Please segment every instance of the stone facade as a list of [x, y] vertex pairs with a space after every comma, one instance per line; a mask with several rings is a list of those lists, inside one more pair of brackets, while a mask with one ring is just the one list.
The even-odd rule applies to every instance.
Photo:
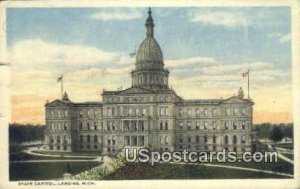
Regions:
[[95, 102], [77, 103], [70, 101], [66, 92], [62, 100], [58, 99], [45, 105], [46, 115], [45, 144], [49, 150], [62, 151], [100, 151], [104, 154], [112, 154], [122, 151], [124, 147], [146, 147], [153, 150], [170, 151], [185, 149], [199, 151], [219, 151], [223, 149], [240, 152], [251, 150], [251, 137], [253, 102], [250, 98], [244, 98], [243, 90], [239, 88], [238, 95], [223, 99], [209, 99], [185, 100], [176, 94], [174, 90], [170, 88], [168, 83], [169, 71], [164, 68], [163, 54], [158, 43], [154, 37], [154, 25], [150, 8], [145, 26], [147, 30], [146, 37], [137, 51], [135, 69], [131, 72], [132, 86], [124, 90], [110, 91], [104, 90], [102, 94], [102, 102]]

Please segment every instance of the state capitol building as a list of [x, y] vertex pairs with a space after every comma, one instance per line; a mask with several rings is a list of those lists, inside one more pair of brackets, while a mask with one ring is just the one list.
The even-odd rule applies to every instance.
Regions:
[[168, 81], [170, 72], [164, 66], [163, 53], [158, 43], [154, 37], [154, 24], [151, 13], [151, 9], [149, 9], [146, 21], [146, 37], [140, 45], [136, 55], [135, 69], [131, 72], [132, 86], [124, 90], [111, 91], [103, 90], [102, 97], [102, 102], [86, 102], [82, 103], [72, 102], [65, 91], [63, 98], [46, 103], [45, 108], [46, 116], [45, 141], [46, 149], [56, 151], [99, 151], [105, 154], [115, 154], [122, 151], [124, 147], [145, 147], [151, 150], [168, 151], [181, 151], [185, 149], [196, 151], [222, 151], [222, 150], [242, 152], [251, 150], [251, 141], [252, 115], [254, 102], [249, 98], [245, 98], [243, 90], [239, 88], [238, 95], [227, 98], [186, 100], [176, 94], [175, 90], [170, 88]]

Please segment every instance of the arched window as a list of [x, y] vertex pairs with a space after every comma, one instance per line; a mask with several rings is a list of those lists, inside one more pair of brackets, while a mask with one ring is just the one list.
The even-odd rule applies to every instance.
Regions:
[[213, 142], [215, 145], [216, 141], [216, 136], [213, 136]]
[[169, 144], [170, 140], [168, 136], [166, 136], [165, 139], [165, 144]]
[[236, 130], [237, 128], [237, 123], [235, 121], [233, 124], [233, 129]]
[[228, 144], [228, 138], [227, 134], [224, 138], [224, 143], [227, 144]]
[[52, 134], [50, 137], [50, 143], [54, 143], [54, 140]]
[[236, 144], [237, 142], [237, 136], [235, 134], [233, 137], [233, 144]]
[[246, 143], [246, 137], [243, 135], [241, 138], [241, 143], [244, 144]]
[[57, 137], [57, 143], [60, 143], [61, 141], [59, 134]]

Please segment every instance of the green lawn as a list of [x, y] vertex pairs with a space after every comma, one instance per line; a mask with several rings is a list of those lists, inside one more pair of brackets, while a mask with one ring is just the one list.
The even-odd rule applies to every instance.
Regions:
[[293, 160], [294, 158], [294, 154], [290, 154], [284, 153], [285, 154], [281, 154], [287, 157], [288, 158]]
[[255, 178], [259, 179], [264, 178], [288, 178], [286, 177], [270, 174], [253, 172], [249, 171], [244, 171], [228, 169], [213, 167], [206, 167], [202, 165], [180, 165], [164, 163], [165, 164], [156, 164], [153, 166], [147, 163], [126, 163], [127, 164], [123, 167], [105, 177], [104, 176], [104, 180], [122, 180], [124, 179], [129, 180], [152, 179], [222, 179], [245, 178]]
[[9, 176], [11, 181], [24, 180], [42, 180], [61, 179], [63, 175], [63, 174], [67, 169], [67, 165], [69, 164], [71, 169], [71, 173], [74, 175], [99, 165], [99, 163], [95, 162], [49, 162], [45, 163], [10, 163], [9, 169], [10, 167]]

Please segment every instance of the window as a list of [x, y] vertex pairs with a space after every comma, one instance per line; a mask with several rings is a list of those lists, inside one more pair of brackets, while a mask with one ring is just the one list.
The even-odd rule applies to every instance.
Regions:
[[207, 129], [208, 127], [208, 123], [206, 122], [204, 122], [204, 129]]
[[139, 142], [142, 147], [144, 144], [144, 136], [139, 136]]
[[115, 123], [113, 121], [112, 126], [112, 130], [115, 130]]
[[233, 129], [236, 130], [237, 128], [237, 123], [235, 121], [233, 124]]
[[216, 141], [216, 136], [213, 136], [213, 142], [215, 145]]
[[234, 108], [234, 115], [238, 115], [238, 108]]
[[111, 140], [109, 138], [107, 141], [108, 145], [112, 144], [111, 143]]
[[146, 108], [143, 108], [143, 115], [147, 115], [147, 113]]
[[64, 130], [67, 130], [68, 128], [68, 123], [66, 123], [68, 122], [64, 123]]
[[90, 130], [90, 124], [91, 123], [87, 122], [87, 130]]
[[163, 130], [163, 122], [160, 122], [160, 130]]
[[94, 130], [97, 130], [98, 124], [97, 122], [94, 122]]
[[196, 116], [199, 116], [200, 114], [200, 110], [198, 109], [196, 109]]
[[96, 134], [94, 137], [94, 142], [98, 142], [98, 136]]
[[167, 144], [168, 146], [169, 142], [169, 137], [167, 135], [165, 138], [165, 144]]
[[246, 115], [246, 108], [244, 106], [242, 109], [242, 115]]
[[87, 110], [87, 116], [90, 117], [91, 115], [91, 110]]
[[130, 145], [130, 137], [129, 136], [125, 136], [125, 145], [128, 146]]
[[55, 115], [55, 114], [53, 110], [51, 110], [50, 112], [52, 119]]
[[57, 112], [58, 118], [61, 118], [62, 117], [61, 112], [59, 109]]
[[217, 126], [216, 127], [216, 122], [214, 120], [212, 123], [213, 130], [215, 130]]
[[225, 121], [225, 130], [228, 130], [229, 129], [229, 125], [228, 121]]
[[228, 138], [227, 134], [224, 138], [224, 143], [227, 144], [228, 144]]
[[225, 115], [228, 116], [230, 115], [230, 110], [231, 109], [227, 108], [225, 110]]
[[64, 112], [64, 116], [67, 117], [68, 117], [68, 110], [65, 110]]
[[111, 129], [110, 124], [111, 126], [111, 122], [107, 122], [107, 130], [110, 131]]
[[233, 144], [236, 144], [237, 142], [237, 138], [235, 134], [233, 137]]
[[180, 129], [181, 131], [183, 128], [183, 123], [181, 122], [179, 123]]
[[245, 122], [242, 122], [242, 128], [244, 131], [245, 128], [245, 124], [246, 126]]
[[87, 142], [90, 143], [90, 135], [87, 135]]
[[204, 143], [207, 143], [208, 142], [208, 138], [205, 134], [204, 139]]
[[83, 142], [83, 135], [80, 135], [80, 142]]
[[208, 116], [208, 110], [206, 109], [204, 109], [204, 116]]
[[165, 130], [168, 130], [168, 122], [165, 122]]
[[188, 143], [191, 143], [191, 138], [192, 137], [188, 136]]
[[196, 122], [196, 129], [199, 130], [200, 124], [199, 122]]
[[79, 113], [81, 118], [83, 117], [83, 111], [81, 109]]
[[179, 143], [183, 143], [183, 139], [182, 136], [180, 136], [179, 141]]
[[200, 140], [198, 134], [195, 138], [197, 143], [199, 143]]
[[244, 144], [246, 143], [246, 137], [243, 135], [241, 139], [241, 143]]
[[213, 109], [212, 112], [213, 116], [217, 116], [217, 109]]
[[183, 110], [181, 109], [179, 109], [179, 117], [182, 117], [183, 115]]
[[187, 115], [190, 116], [191, 116], [191, 109], [188, 109], [187, 111]]
[[83, 128], [83, 123], [81, 121], [79, 124], [79, 130], [82, 130]]
[[191, 123], [189, 122], [187, 122], [187, 129], [190, 130], [191, 128]]
[[110, 117], [112, 116], [112, 109], [111, 108], [107, 108], [107, 116]]

